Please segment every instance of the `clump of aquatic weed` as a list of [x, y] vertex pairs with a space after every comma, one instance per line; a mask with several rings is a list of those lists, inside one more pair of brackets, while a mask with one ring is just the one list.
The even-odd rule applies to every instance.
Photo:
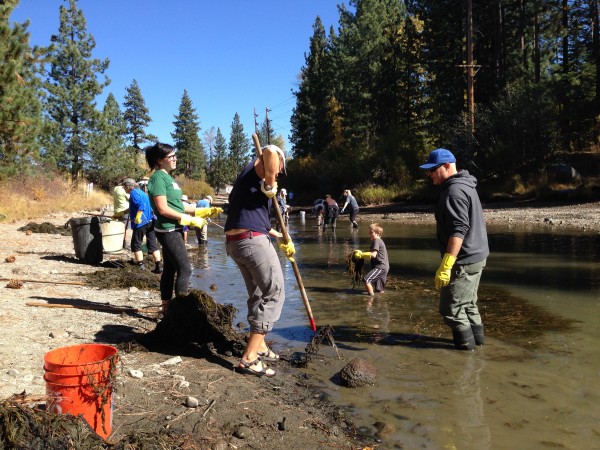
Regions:
[[[486, 335], [514, 345], [529, 349], [542, 349], [544, 341], [543, 337], [550, 333], [563, 333], [573, 331], [577, 321], [549, 312], [546, 308], [530, 303], [527, 299], [510, 294], [506, 289], [482, 284], [479, 288], [478, 295], [478, 307], [484, 323]], [[410, 328], [410, 332], [417, 336], [441, 337], [449, 335], [449, 328], [442, 322], [438, 310], [439, 291], [432, 288], [433, 280], [399, 279], [393, 276], [388, 278], [385, 290], [402, 290], [402, 301], [407, 306], [400, 309], [405, 312], [406, 316], [396, 317], [397, 321], [407, 324]]]
[[41, 449], [48, 450], [76, 449], [81, 450], [119, 450], [123, 449], [133, 450], [153, 448], [196, 448], [186, 444], [186, 437], [162, 432], [142, 433], [134, 433], [124, 436], [116, 443], [103, 441], [82, 418], [67, 414], [57, 414], [48, 412], [40, 408], [28, 406], [30, 400], [22, 394], [18, 394], [0, 403], [0, 449], [33, 450]]
[[19, 228], [18, 227], [18, 231], [28, 232], [35, 233], [58, 234], [65, 235], [72, 235], [68, 223], [62, 226], [56, 226], [51, 223], [47, 222], [39, 223], [34, 222], [30, 222], [26, 225]]
[[352, 289], [362, 285], [362, 281], [364, 269], [364, 260], [361, 258], [354, 258], [353, 253], [349, 253], [346, 258], [346, 271], [352, 282]]
[[241, 356], [245, 347], [245, 336], [235, 331], [233, 324], [233, 320], [237, 312], [236, 308], [231, 305], [223, 305], [218, 303], [206, 292], [198, 290], [193, 290], [185, 295], [180, 295], [170, 301], [167, 311], [162, 320], [157, 325], [155, 329], [139, 338], [141, 344], [147, 347], [168, 346], [178, 347], [191, 343], [202, 345], [211, 344], [221, 353], [230, 353]]
[[147, 270], [140, 269], [137, 265], [125, 263], [125, 264], [117, 264], [118, 270], [111, 269], [98, 271], [91, 273], [86, 276], [87, 283], [92, 286], [102, 289], [126, 289], [131, 287], [135, 287], [139, 289], [159, 289], [159, 275], [153, 273]]
[[504, 341], [527, 348], [540, 348], [543, 342], [541, 338], [548, 333], [561, 333], [573, 331], [578, 321], [553, 314], [543, 307], [533, 304], [522, 298], [511, 295], [506, 289], [488, 286], [480, 286], [478, 298], [479, 309], [486, 327], [486, 334]]

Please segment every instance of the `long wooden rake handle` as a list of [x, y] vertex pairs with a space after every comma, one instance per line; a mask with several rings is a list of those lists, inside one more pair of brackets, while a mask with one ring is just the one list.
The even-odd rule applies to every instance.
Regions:
[[[310, 305], [295, 258], [294, 257], [291, 261], [293, 269], [301, 295], [311, 326], [312, 330], [316, 332], [316, 326]], [[278, 205], [274, 205], [275, 215], [283, 235], [283, 239], [286, 244], [291, 241]], [[262, 156], [261, 146], [257, 134], [253, 134], [252, 137], [258, 157]]]

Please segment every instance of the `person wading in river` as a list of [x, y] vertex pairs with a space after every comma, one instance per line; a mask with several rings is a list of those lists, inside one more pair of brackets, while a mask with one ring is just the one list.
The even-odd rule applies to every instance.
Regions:
[[447, 149], [437, 149], [431, 152], [426, 162], [419, 167], [426, 170], [434, 185], [441, 187], [440, 194], [435, 210], [436, 233], [442, 259], [434, 280], [436, 289], [440, 289], [440, 298], [439, 311], [444, 321], [452, 329], [455, 348], [462, 350], [471, 350], [477, 345], [484, 345], [484, 328], [477, 304], [477, 292], [482, 272], [489, 254], [488, 241], [481, 203], [476, 190], [477, 180], [466, 170], [457, 171], [455, 156]]

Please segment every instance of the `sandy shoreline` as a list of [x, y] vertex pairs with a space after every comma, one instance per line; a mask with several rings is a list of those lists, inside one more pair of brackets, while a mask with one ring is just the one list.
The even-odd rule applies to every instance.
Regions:
[[[303, 449], [305, 442], [318, 442], [329, 448], [364, 448], [348, 435], [353, 428], [337, 409], [328, 404], [302, 380], [287, 362], [272, 363], [278, 375], [270, 380], [233, 372], [237, 357], [217, 354], [194, 346], [163, 352], [125, 351], [126, 345], [134, 336], [154, 329], [158, 319], [159, 294], [157, 290], [130, 289], [100, 289], [87, 285], [85, 276], [96, 271], [119, 270], [83, 264], [76, 260], [72, 235], [26, 233], [17, 230], [30, 221], [0, 223], [0, 272], [2, 295], [0, 306], [0, 398], [6, 400], [14, 394], [22, 394], [34, 404], [45, 400], [46, 384], [43, 379], [43, 357], [48, 351], [60, 347], [93, 343], [105, 343], [119, 347], [120, 365], [114, 397], [113, 442], [133, 433], [175, 433], [176, 440], [187, 443], [186, 448], [276, 448]], [[35, 221], [62, 226], [75, 214], [55, 214]], [[120, 313], [109, 309], [136, 308], [140, 313]], [[27, 306], [33, 302], [42, 304], [59, 304], [65, 307]], [[127, 253], [110, 257], [127, 262], [131, 254]], [[186, 406], [189, 397], [195, 398], [199, 405], [193, 408]], [[9, 288], [9, 279], [23, 284], [19, 289]], [[171, 365], [165, 363], [179, 356], [181, 361]], [[142, 373], [141, 379], [131, 373]], [[68, 306], [83, 305], [86, 309]]]
[[[546, 203], [535, 204], [528, 202], [518, 203], [491, 203], [483, 205], [486, 224], [493, 225], [542, 229], [549, 231], [588, 232], [596, 233], [600, 232], [600, 202], [583, 203], [566, 205], [562, 204], [553, 205]], [[388, 205], [360, 208], [359, 217], [363, 220], [371, 222], [377, 221], [382, 222], [392, 221], [397, 223], [416, 224], [425, 223], [434, 224], [433, 205], [419, 205], [394, 204]], [[349, 216], [343, 215], [337, 220], [343, 222]]]

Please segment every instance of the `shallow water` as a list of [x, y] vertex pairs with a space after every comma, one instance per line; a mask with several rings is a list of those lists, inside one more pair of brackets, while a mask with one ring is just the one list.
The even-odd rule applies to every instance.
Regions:
[[[307, 369], [299, 369], [335, 403], [347, 407], [347, 413], [357, 427], [381, 440], [377, 448], [475, 449], [600, 448], [600, 293], [600, 235], [589, 233], [545, 233], [519, 226], [488, 228], [491, 253], [481, 281], [480, 306], [487, 330], [486, 344], [472, 352], [453, 351], [450, 330], [442, 324], [437, 311], [437, 292], [432, 287], [433, 275], [439, 263], [432, 225], [413, 226], [384, 223], [384, 236], [391, 264], [390, 275], [398, 289], [390, 289], [371, 300], [363, 294], [365, 288], [353, 289], [345, 271], [345, 256], [354, 248], [369, 249], [368, 226], [353, 232], [343, 219], [335, 233], [318, 231], [314, 219], [293, 217], [289, 228], [297, 250], [297, 259], [317, 326], [331, 325], [343, 359], [339, 359], [333, 348], [324, 344]], [[234, 304], [240, 311], [237, 321], [245, 322], [245, 287], [235, 264], [225, 255], [222, 230], [214, 225], [209, 226], [209, 247], [197, 264], [192, 286], [210, 292], [218, 302]], [[286, 306], [275, 330], [268, 337], [282, 353], [303, 352], [312, 335], [290, 262], [281, 256], [286, 282]], [[337, 373], [355, 356], [373, 361], [378, 373], [375, 386], [353, 389], [338, 386]]]

